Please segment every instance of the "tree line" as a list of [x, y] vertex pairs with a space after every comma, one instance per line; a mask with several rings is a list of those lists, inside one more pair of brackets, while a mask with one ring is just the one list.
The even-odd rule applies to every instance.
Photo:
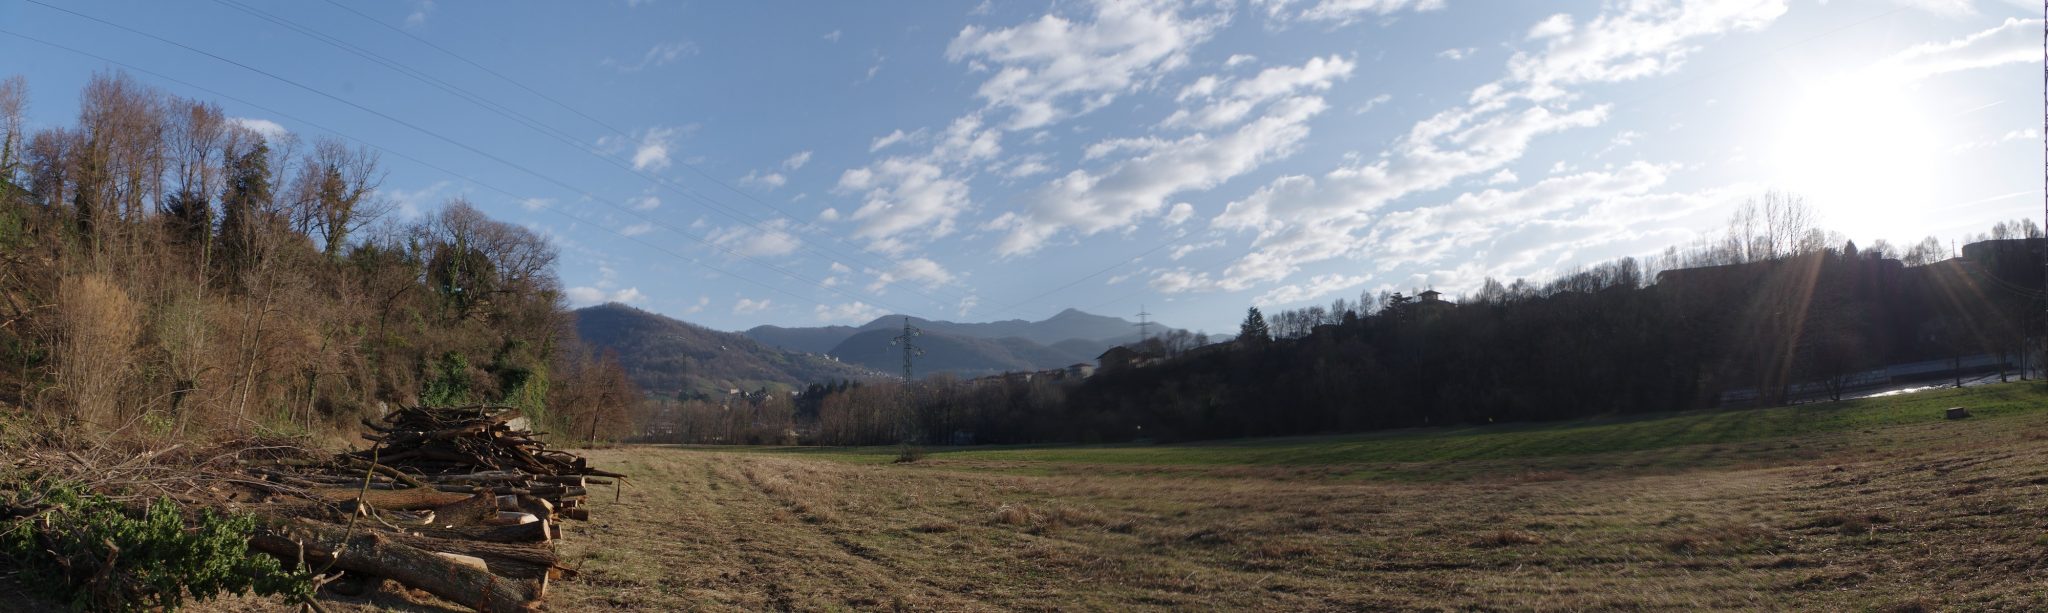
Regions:
[[1958, 251], [1931, 237], [1902, 250], [1880, 241], [1865, 248], [1815, 226], [1812, 211], [1798, 197], [1774, 192], [1736, 209], [1725, 233], [1645, 259], [1624, 258], [1569, 271], [1546, 282], [1486, 280], [1471, 294], [1432, 303], [1408, 294], [1375, 292], [1322, 305], [1269, 313], [1249, 308], [1235, 340], [1202, 346], [1168, 348], [1159, 339], [1132, 347], [1142, 364], [1104, 369], [1084, 381], [927, 379], [913, 383], [879, 382], [808, 389], [777, 422], [807, 441], [829, 444], [1076, 442], [1232, 438], [1570, 418], [1842, 397], [1864, 372], [1891, 364], [1993, 353], [2003, 362], [2026, 363], [2040, 352], [2044, 246], [2041, 229], [2029, 219], [1998, 224]]
[[621, 437], [634, 431], [639, 394], [613, 360], [589, 351], [577, 338], [555, 275], [556, 250], [546, 239], [524, 227], [492, 219], [459, 197], [418, 218], [401, 218], [381, 189], [384, 173], [377, 153], [342, 140], [260, 132], [230, 118], [214, 103], [172, 96], [118, 73], [96, 74], [82, 92], [76, 124], [27, 131], [28, 86], [19, 76], [0, 83], [0, 311], [0, 401], [19, 407], [45, 424], [171, 436], [323, 431], [349, 427], [394, 405], [499, 402], [522, 407], [547, 430], [593, 439]]

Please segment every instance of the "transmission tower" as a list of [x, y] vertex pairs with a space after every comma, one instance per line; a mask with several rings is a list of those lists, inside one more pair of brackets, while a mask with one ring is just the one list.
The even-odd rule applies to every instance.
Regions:
[[923, 349], [914, 345], [913, 339], [921, 335], [921, 330], [911, 325], [910, 317], [905, 316], [902, 335], [892, 338], [891, 346], [900, 345], [903, 349], [903, 376], [906, 382], [913, 380], [913, 373], [912, 369], [914, 357], [925, 355]]
[[1141, 310], [1137, 315], [1141, 320], [1135, 325], [1139, 327], [1141, 335], [1141, 342], [1149, 340], [1149, 329], [1152, 324], [1148, 319], [1151, 314], [1145, 310], [1144, 306], [1141, 303]]

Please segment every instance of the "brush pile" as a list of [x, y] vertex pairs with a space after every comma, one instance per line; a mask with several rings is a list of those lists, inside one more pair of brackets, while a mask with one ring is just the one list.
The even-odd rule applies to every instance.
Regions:
[[562, 537], [561, 521], [588, 520], [588, 487], [617, 484], [626, 476], [589, 467], [584, 457], [548, 448], [512, 409], [490, 406], [408, 408], [388, 415], [379, 422], [364, 421], [373, 448], [321, 458], [285, 457], [241, 461], [246, 473], [260, 479], [271, 496], [270, 515], [293, 519], [275, 521], [251, 544], [285, 558], [302, 554], [316, 569], [324, 564], [350, 573], [391, 579], [480, 610], [524, 610], [537, 606], [550, 580], [572, 577], [575, 571], [562, 567], [551, 546]]

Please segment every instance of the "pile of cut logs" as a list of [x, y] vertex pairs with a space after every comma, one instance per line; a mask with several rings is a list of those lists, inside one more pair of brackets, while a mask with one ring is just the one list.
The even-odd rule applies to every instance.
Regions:
[[524, 610], [537, 606], [551, 580], [575, 575], [561, 565], [551, 545], [562, 537], [562, 520], [588, 520], [587, 487], [618, 484], [626, 476], [589, 467], [583, 457], [546, 447], [511, 408], [488, 406], [408, 408], [385, 416], [381, 423], [365, 420], [373, 448], [316, 459], [278, 459], [245, 461], [245, 471], [271, 485], [269, 493], [301, 502], [292, 513], [276, 514], [252, 545], [290, 560], [302, 555], [316, 570], [325, 566], [355, 574], [391, 579], [481, 611]]

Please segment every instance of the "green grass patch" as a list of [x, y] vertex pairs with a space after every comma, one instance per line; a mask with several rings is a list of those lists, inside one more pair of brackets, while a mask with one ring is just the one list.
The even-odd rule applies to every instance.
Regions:
[[[1944, 407], [1967, 406], [1978, 420], [1995, 419], [2037, 410], [2048, 398], [2038, 383], [2013, 383], [1923, 392], [1899, 396], [1771, 408], [1674, 412], [1550, 423], [1402, 430], [1346, 435], [1252, 439], [1184, 444], [1052, 445], [925, 448], [926, 458], [937, 460], [1152, 466], [1298, 466], [1510, 460], [1657, 450], [1691, 446], [1749, 443], [1942, 421]], [[880, 464], [892, 461], [900, 451], [895, 447], [740, 447], [694, 446], [698, 449], [784, 454], [831, 461]]]

